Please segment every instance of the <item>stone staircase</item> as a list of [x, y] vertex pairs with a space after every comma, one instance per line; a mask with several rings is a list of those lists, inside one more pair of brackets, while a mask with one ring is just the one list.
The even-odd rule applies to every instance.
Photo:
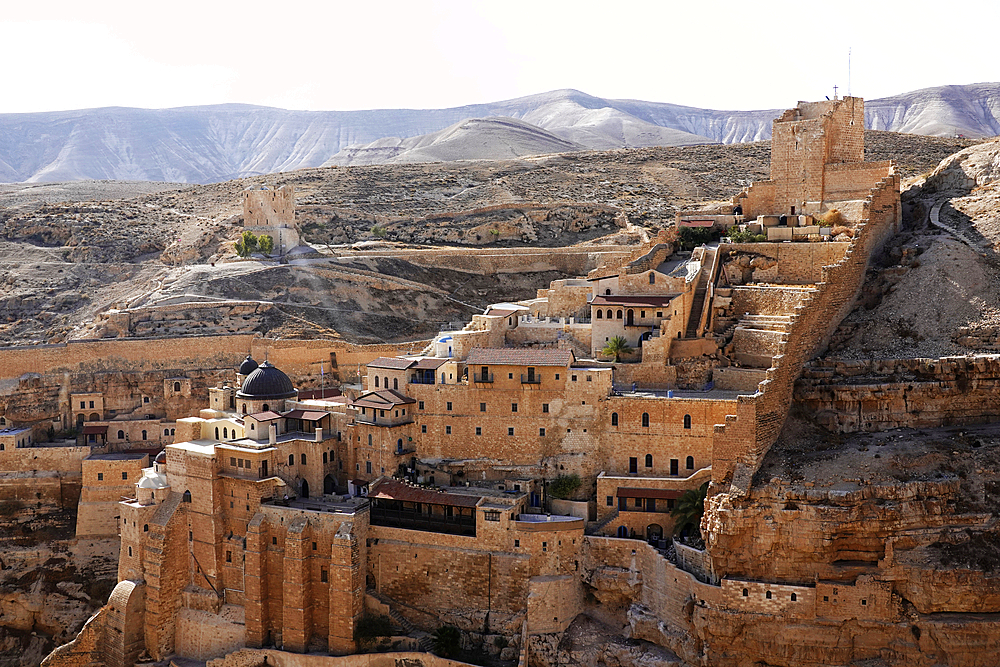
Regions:
[[619, 517], [619, 510], [615, 509], [612, 513], [600, 521], [586, 528], [586, 534], [591, 535], [597, 534], [607, 525]]
[[433, 648], [433, 639], [431, 635], [423, 631], [418, 629], [395, 609], [393, 605], [394, 601], [372, 589], [368, 589], [367, 593], [381, 602], [389, 608], [389, 616], [393, 623], [405, 634], [416, 639], [420, 651], [427, 652], [431, 652]]
[[685, 334], [685, 338], [699, 338], [701, 331], [701, 327], [709, 285], [715, 272], [718, 247], [706, 247], [702, 261], [702, 266], [696, 287], [690, 315]]

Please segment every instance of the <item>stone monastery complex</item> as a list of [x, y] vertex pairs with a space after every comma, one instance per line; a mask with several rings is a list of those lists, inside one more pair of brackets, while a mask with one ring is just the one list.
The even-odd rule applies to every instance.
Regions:
[[[28, 453], [56, 470], [80, 472], [77, 535], [121, 535], [118, 581], [109, 601], [74, 641], [57, 649], [43, 664], [121, 667], [173, 657], [237, 665], [281, 664], [287, 653], [355, 654], [361, 650], [358, 626], [368, 614], [388, 614], [396, 625], [398, 650], [426, 651], [430, 633], [445, 624], [461, 629], [465, 642], [514, 665], [554, 665], [557, 640], [585, 610], [597, 608], [632, 637], [670, 649], [688, 665], [837, 664], [878, 657], [892, 664], [972, 664], [970, 647], [997, 649], [992, 621], [969, 620], [960, 633], [941, 632], [935, 611], [975, 612], [973, 583], [962, 583], [949, 605], [902, 608], [897, 582], [915, 575], [884, 544], [913, 549], [925, 538], [902, 517], [875, 518], [853, 538], [821, 509], [789, 511], [785, 517], [762, 519], [749, 499], [755, 476], [786, 420], [796, 379], [852, 307], [871, 255], [901, 225], [900, 179], [891, 163], [864, 163], [863, 100], [850, 98], [800, 105], [774, 120], [771, 177], [736, 194], [728, 211], [682, 211], [678, 226], [749, 224], [769, 241], [710, 245], [681, 256], [666, 234], [578, 279], [555, 281], [532, 300], [495, 304], [460, 329], [442, 332], [423, 349], [294, 347], [241, 338], [214, 359], [228, 361], [237, 345], [253, 352], [231, 371], [149, 372], [128, 390], [139, 406], [111, 414], [121, 399], [108, 391], [53, 389], [50, 399], [63, 407], [49, 418], [83, 426], [79, 442], [39, 445], [45, 429], [17, 417], [9, 402], [0, 430], [0, 470], [29, 465]], [[282, 231], [274, 247], [296, 243], [289, 191], [248, 191], [246, 205], [278, 212], [247, 218], [248, 229]], [[709, 485], [700, 542], [672, 541], [675, 505], [683, 493]], [[353, 365], [364, 366], [359, 383], [302, 390], [296, 378]], [[834, 241], [819, 220], [834, 207], [842, 213], [848, 241]], [[602, 351], [615, 336], [633, 348], [617, 363]], [[932, 654], [911, 626], [938, 637]], [[552, 491], [575, 476], [581, 485], [568, 495]], [[122, 359], [142, 353], [119, 346]]]

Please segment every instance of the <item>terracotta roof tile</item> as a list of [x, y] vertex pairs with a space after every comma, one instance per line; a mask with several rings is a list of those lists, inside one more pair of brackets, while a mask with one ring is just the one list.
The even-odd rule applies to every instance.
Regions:
[[447, 492], [415, 487], [387, 478], [383, 478], [370, 487], [368, 497], [402, 501], [461, 507], [476, 507], [481, 498], [473, 495], [447, 493]]
[[414, 362], [414, 360], [395, 357], [392, 358], [380, 357], [373, 360], [367, 364], [367, 368], [378, 368], [396, 370], [404, 370], [410, 367]]
[[498, 348], [497, 348], [472, 348], [466, 360], [467, 365], [503, 365], [526, 366], [558, 366], [567, 367], [575, 360], [572, 351], [555, 349]]

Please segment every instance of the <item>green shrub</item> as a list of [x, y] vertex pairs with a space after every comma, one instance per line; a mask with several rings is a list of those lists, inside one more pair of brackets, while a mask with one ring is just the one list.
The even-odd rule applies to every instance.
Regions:
[[354, 633], [355, 640], [363, 644], [370, 643], [376, 639], [383, 637], [388, 637], [393, 635], [393, 627], [391, 619], [385, 615], [379, 615], [365, 614], [359, 620]]
[[563, 499], [567, 499], [572, 497], [580, 487], [582, 483], [580, 477], [576, 473], [571, 475], [561, 475], [551, 482], [549, 486], [550, 495], [557, 498]]

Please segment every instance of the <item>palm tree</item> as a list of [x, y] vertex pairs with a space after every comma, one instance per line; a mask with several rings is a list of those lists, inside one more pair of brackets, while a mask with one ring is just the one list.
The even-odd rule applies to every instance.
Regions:
[[677, 501], [670, 515], [676, 518], [673, 534], [678, 535], [688, 527], [692, 527], [695, 536], [700, 536], [700, 524], [704, 511], [704, 506], [707, 495], [708, 481], [698, 488], [687, 490]]
[[460, 631], [455, 626], [442, 626], [433, 632], [432, 638], [435, 652], [440, 656], [446, 658], [456, 656], [460, 648], [461, 636]]
[[618, 364], [622, 355], [630, 354], [632, 350], [623, 336], [615, 336], [608, 341], [602, 350], [602, 354], [614, 357], [614, 362]]

